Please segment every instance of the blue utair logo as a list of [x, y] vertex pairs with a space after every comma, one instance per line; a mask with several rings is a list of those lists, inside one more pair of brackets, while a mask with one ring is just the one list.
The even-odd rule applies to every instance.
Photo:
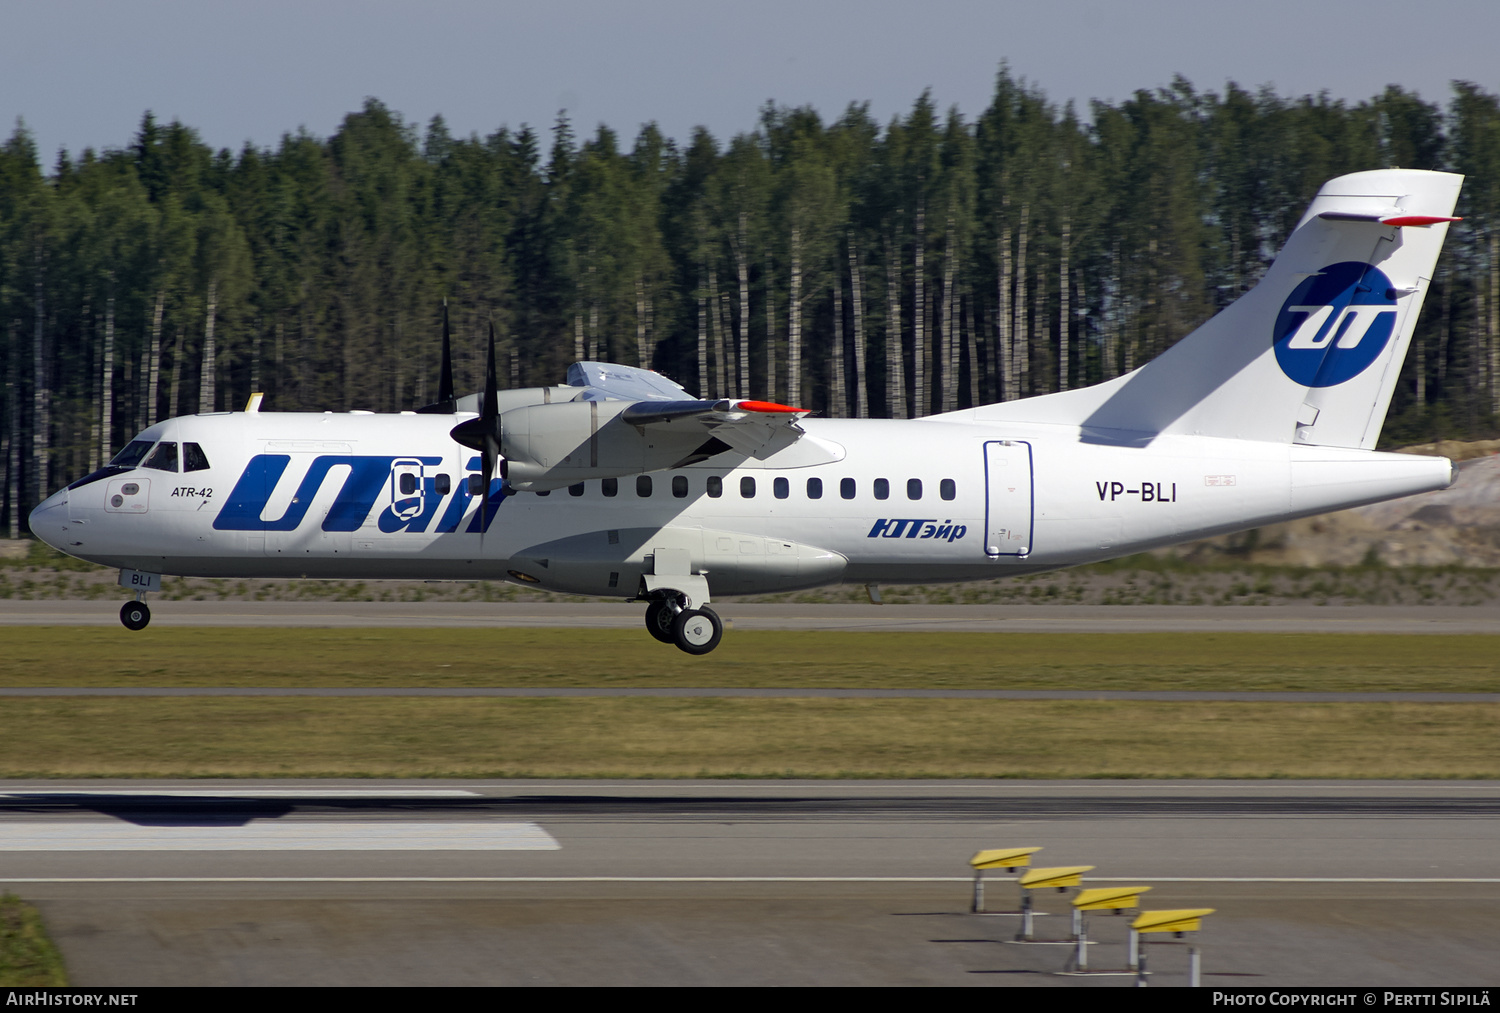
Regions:
[[1299, 284], [1284, 303], [1273, 328], [1273, 346], [1279, 366], [1290, 379], [1304, 386], [1318, 388], [1335, 386], [1358, 376], [1380, 357], [1394, 333], [1397, 319], [1396, 293], [1385, 273], [1371, 265], [1353, 261], [1334, 264]]
[[891, 518], [876, 520], [867, 537], [922, 539], [939, 539], [951, 542], [964, 537], [967, 531], [967, 526], [962, 524], [953, 524], [950, 519], [938, 524], [936, 518]]
[[[469, 533], [488, 531], [506, 494], [502, 480], [493, 479], [482, 510], [474, 503], [466, 482], [453, 482], [451, 498], [437, 490], [435, 476], [414, 477], [411, 492], [399, 491], [394, 482], [398, 466], [414, 466], [417, 470], [442, 464], [442, 457], [404, 457], [348, 455], [320, 455], [313, 460], [280, 518], [262, 517], [290, 462], [289, 454], [259, 454], [251, 459], [212, 524], [218, 530], [285, 532], [300, 528], [314, 499], [327, 481], [340, 482], [335, 498], [319, 527], [326, 532], [352, 532], [361, 529], [379, 500], [391, 500], [376, 519], [377, 528], [385, 534], [426, 532], [436, 519], [433, 533], [455, 533], [473, 505], [472, 517], [464, 530]], [[480, 471], [480, 457], [467, 461], [467, 471]], [[449, 501], [439, 520], [439, 510], [445, 498]]]

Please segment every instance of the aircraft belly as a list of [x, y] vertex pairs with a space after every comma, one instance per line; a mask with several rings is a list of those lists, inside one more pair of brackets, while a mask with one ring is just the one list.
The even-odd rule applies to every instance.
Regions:
[[644, 575], [664, 574], [663, 560], [686, 561], [681, 565], [689, 574], [706, 576], [713, 594], [749, 594], [791, 590], [838, 582], [848, 561], [838, 552], [754, 532], [683, 526], [606, 528], [535, 544], [515, 553], [511, 562], [524, 581], [551, 590], [583, 594], [630, 597], [636, 594]]

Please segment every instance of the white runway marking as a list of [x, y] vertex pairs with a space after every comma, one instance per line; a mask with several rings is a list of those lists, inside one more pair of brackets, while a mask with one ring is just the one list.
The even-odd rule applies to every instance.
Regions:
[[0, 851], [98, 852], [135, 851], [472, 851], [560, 850], [559, 843], [535, 823], [408, 821], [353, 821], [325, 822], [258, 820], [242, 825], [142, 825], [121, 821], [73, 821], [49, 822], [24, 821], [0, 823]]

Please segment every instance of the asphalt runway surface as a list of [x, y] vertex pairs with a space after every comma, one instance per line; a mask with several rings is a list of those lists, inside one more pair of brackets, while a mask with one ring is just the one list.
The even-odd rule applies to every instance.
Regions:
[[[1019, 920], [1007, 913], [971, 914], [969, 856], [983, 847], [1040, 846], [1036, 865], [1093, 865], [1083, 885], [1147, 885], [1143, 908], [1215, 907], [1194, 940], [1152, 940], [1147, 949], [1153, 985], [1185, 984], [1188, 941], [1202, 946], [1204, 985], [1462, 986], [1500, 984], [1500, 782], [1046, 782], [550, 781], [0, 782], [0, 886], [38, 904], [77, 985], [238, 984], [720, 984], [1129, 986], [1129, 976], [1065, 976], [1072, 946], [1014, 942]], [[1090, 969], [1123, 968], [1127, 918], [1090, 917]], [[1037, 896], [1039, 940], [1068, 935], [1067, 895]], [[1019, 891], [1001, 872], [987, 879], [987, 908], [1013, 910]]]
[[[767, 604], [717, 601], [712, 605], [735, 630], [780, 630], [960, 632], [1205, 632], [1500, 633], [1500, 606], [1114, 606]], [[625, 603], [339, 602], [169, 601], [150, 599], [153, 626], [352, 627], [559, 627], [581, 629], [640, 629], [643, 623], [642, 605]], [[0, 625], [119, 625], [117, 601], [7, 600], [0, 612]]]

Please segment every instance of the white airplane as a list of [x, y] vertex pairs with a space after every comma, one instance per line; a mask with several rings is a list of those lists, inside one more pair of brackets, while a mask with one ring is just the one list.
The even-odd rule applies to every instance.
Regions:
[[496, 391], [492, 351], [483, 394], [454, 400], [445, 331], [440, 403], [402, 414], [261, 413], [257, 394], [244, 411], [172, 418], [145, 429], [105, 467], [46, 499], [30, 515], [31, 532], [64, 553], [122, 570], [120, 583], [138, 592], [120, 611], [124, 626], [137, 631], [150, 621], [144, 593], [160, 589], [161, 575], [510, 581], [554, 591], [644, 601], [649, 634], [695, 655], [713, 651], [723, 632], [709, 596], [776, 593], [842, 582], [867, 584], [981, 580], [1048, 570], [1449, 486], [1457, 469], [1445, 458], [1373, 452], [1455, 206], [1461, 175], [1386, 169], [1343, 176], [1324, 185], [1260, 284], [1146, 366], [1095, 386], [910, 420], [812, 419], [800, 408], [747, 400], [702, 400], [651, 370], [601, 363], [575, 363], [562, 386]]

